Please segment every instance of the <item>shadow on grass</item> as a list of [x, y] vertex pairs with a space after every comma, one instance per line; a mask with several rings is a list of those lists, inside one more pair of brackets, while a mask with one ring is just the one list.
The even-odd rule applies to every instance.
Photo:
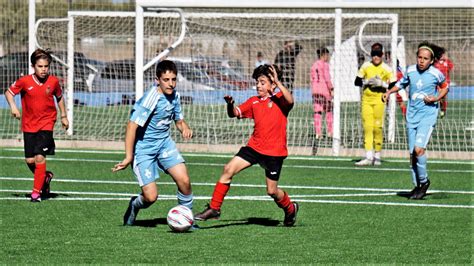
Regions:
[[[68, 197], [70, 195], [66, 194], [60, 194], [54, 193], [50, 193], [46, 196], [41, 196], [41, 200], [43, 201], [46, 200], [60, 196]], [[31, 193], [23, 194], [18, 193], [17, 193], [10, 194], [14, 197], [18, 197], [19, 198], [24, 197], [28, 199], [32, 198], [31, 197]]]
[[136, 220], [134, 224], [134, 226], [149, 227], [155, 227], [159, 225], [167, 225], [167, 221], [166, 218], [156, 218], [154, 219], [140, 220]]
[[[280, 221], [267, 218], [261, 218], [251, 217], [251, 218], [239, 220], [219, 220], [225, 224], [221, 224], [208, 226], [204, 226], [196, 225], [200, 229], [209, 229], [226, 227], [231, 226], [259, 225], [264, 226], [278, 226]], [[166, 218], [157, 218], [153, 219], [141, 220], [136, 220], [134, 226], [147, 227], [156, 227], [159, 225], [167, 225], [167, 221]]]
[[267, 218], [251, 217], [247, 219], [237, 220], [219, 220], [224, 223], [226, 224], [222, 224], [207, 226], [199, 226], [199, 228], [203, 230], [208, 229], [221, 228], [231, 226], [239, 226], [254, 225], [269, 226], [274, 227], [279, 225], [280, 221]]
[[[397, 192], [396, 195], [400, 197], [404, 197], [405, 198], [410, 199], [410, 198], [412, 195], [411, 191], [404, 191], [400, 192]], [[425, 197], [422, 199], [421, 200], [427, 199], [425, 198], [428, 196], [434, 195], [430, 193], [426, 193]], [[433, 198], [435, 198], [434, 196]]]

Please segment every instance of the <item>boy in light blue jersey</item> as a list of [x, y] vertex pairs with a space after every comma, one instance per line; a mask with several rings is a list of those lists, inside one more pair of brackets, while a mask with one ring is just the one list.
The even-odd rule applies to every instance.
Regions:
[[448, 92], [448, 85], [443, 74], [439, 70], [433, 66], [435, 55], [438, 51], [438, 46], [425, 42], [418, 45], [417, 58], [417, 64], [408, 66], [404, 77], [392, 88], [383, 95], [383, 100], [386, 101], [390, 94], [406, 87], [409, 86], [409, 95], [407, 112], [406, 116], [407, 136], [411, 162], [411, 170], [413, 182], [416, 187], [410, 192], [409, 199], [422, 199], [425, 195], [430, 183], [427, 172], [427, 158], [425, 151], [433, 130], [437, 121], [439, 102]]
[[124, 225], [133, 225], [139, 210], [147, 208], [157, 200], [158, 192], [155, 180], [159, 178], [159, 169], [172, 176], [178, 188], [177, 195], [178, 203], [192, 209], [193, 197], [190, 180], [184, 160], [170, 136], [170, 126], [174, 121], [177, 128], [182, 134], [183, 138], [188, 139], [192, 138], [192, 131], [184, 120], [181, 108], [179, 93], [175, 91], [177, 76], [177, 67], [172, 61], [164, 60], [159, 63], [156, 68], [156, 82], [135, 104], [131, 112], [130, 119], [127, 126], [125, 138], [125, 157], [122, 162], [116, 164], [112, 169], [113, 173], [127, 168], [130, 164], [141, 188], [141, 193], [137, 196], [132, 197], [124, 217]]

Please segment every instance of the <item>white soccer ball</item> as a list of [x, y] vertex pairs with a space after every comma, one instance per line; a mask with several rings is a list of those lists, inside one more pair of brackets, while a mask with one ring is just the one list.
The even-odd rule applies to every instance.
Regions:
[[167, 216], [167, 221], [168, 225], [173, 231], [178, 232], [184, 232], [190, 229], [192, 226], [194, 222], [194, 217], [192, 212], [189, 208], [182, 205], [178, 205], [170, 209]]

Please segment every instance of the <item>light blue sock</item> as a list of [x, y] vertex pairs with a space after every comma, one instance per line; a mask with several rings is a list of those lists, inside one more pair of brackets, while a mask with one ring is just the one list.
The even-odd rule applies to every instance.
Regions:
[[177, 191], [177, 194], [178, 204], [187, 207], [192, 210], [193, 206], [193, 194], [185, 195], [183, 194], [179, 191]]
[[427, 158], [426, 154], [423, 155], [415, 157], [417, 158], [417, 163], [416, 163], [418, 175], [420, 183], [426, 183], [428, 179], [427, 168]]
[[140, 209], [145, 209], [152, 205], [153, 204], [145, 201], [142, 194], [139, 194], [136, 199], [132, 202], [132, 206], [135, 208]]
[[418, 174], [417, 170], [416, 161], [414, 163], [414, 160], [416, 160], [416, 156], [412, 154], [410, 154], [411, 162], [411, 172], [413, 185], [416, 186], [414, 187], [418, 186]]

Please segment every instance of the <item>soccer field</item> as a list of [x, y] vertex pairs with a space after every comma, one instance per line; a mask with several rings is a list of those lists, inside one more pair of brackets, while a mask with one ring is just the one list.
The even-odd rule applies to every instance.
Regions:
[[[473, 162], [463, 161], [429, 160], [428, 165], [432, 184], [427, 197], [419, 201], [408, 200], [403, 193], [412, 189], [407, 159], [389, 159], [378, 167], [354, 168], [352, 158], [306, 157], [289, 157], [285, 162], [280, 184], [301, 207], [295, 227], [287, 228], [282, 225], [283, 213], [266, 194], [263, 170], [257, 166], [249, 168], [236, 176], [223, 206], [221, 220], [198, 222], [200, 229], [186, 233], [172, 233], [166, 224], [166, 212], [176, 204], [176, 187], [169, 176], [163, 174], [158, 181], [160, 197], [155, 204], [139, 213], [136, 227], [122, 227], [122, 217], [131, 196], [139, 193], [139, 188], [133, 177], [130, 169], [112, 174], [110, 168], [124, 157], [122, 152], [109, 151], [57, 150], [56, 156], [48, 157], [48, 168], [56, 174], [51, 186], [53, 197], [40, 203], [31, 203], [28, 198], [32, 185], [32, 175], [24, 163], [22, 149], [1, 148], [0, 153], [1, 264], [78, 264], [82, 263], [109, 264], [274, 264], [326, 264], [330, 263], [359, 264], [472, 264], [473, 245]], [[209, 200], [215, 183], [220, 175], [223, 166], [233, 155], [185, 154], [195, 197], [194, 212], [201, 211]]]

